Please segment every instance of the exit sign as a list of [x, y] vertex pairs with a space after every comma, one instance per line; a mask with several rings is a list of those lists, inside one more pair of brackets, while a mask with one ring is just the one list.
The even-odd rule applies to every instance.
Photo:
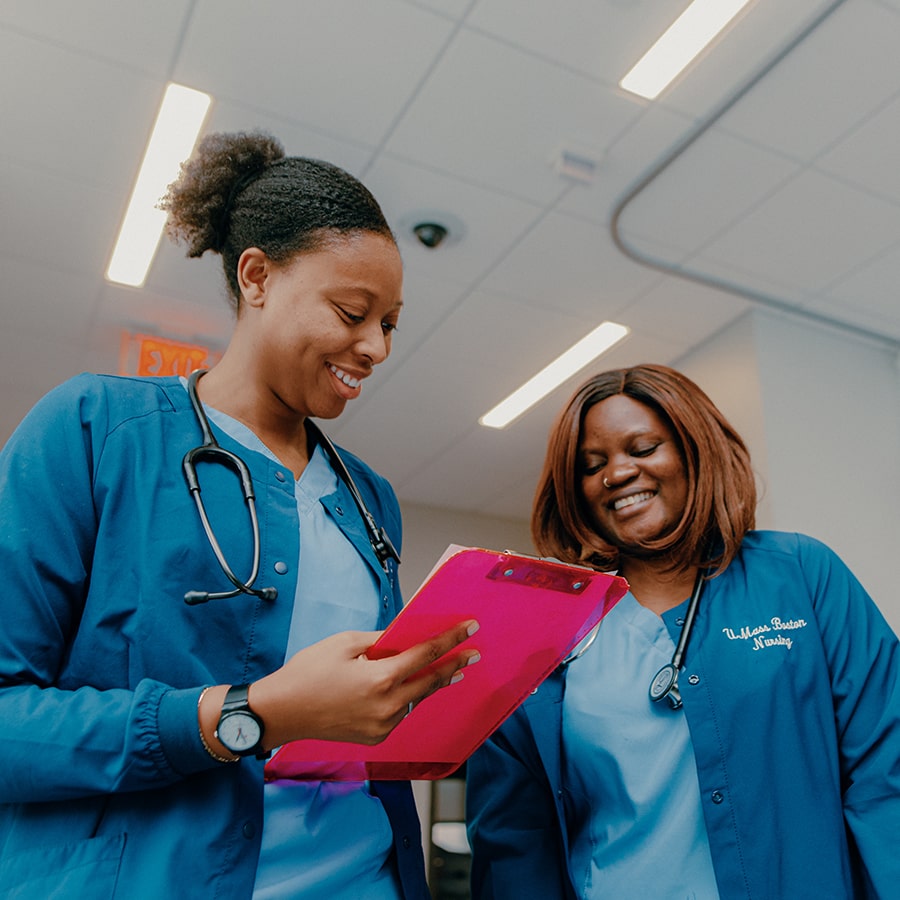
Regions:
[[181, 375], [187, 377], [196, 369], [210, 367], [218, 358], [218, 354], [213, 353], [208, 346], [183, 342], [156, 336], [123, 332], [120, 359], [120, 374], [144, 376], [164, 376]]

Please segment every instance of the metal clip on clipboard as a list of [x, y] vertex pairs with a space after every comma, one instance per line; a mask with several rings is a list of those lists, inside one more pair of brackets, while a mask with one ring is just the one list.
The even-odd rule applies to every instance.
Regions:
[[550, 560], [477, 548], [451, 547], [402, 611], [367, 653], [372, 659], [391, 656], [469, 618], [479, 621], [479, 631], [452, 652], [471, 646], [480, 651], [481, 661], [466, 670], [464, 679], [425, 698], [380, 745], [372, 746], [342, 742], [303, 740], [284, 745], [266, 764], [266, 780], [291, 779], [299, 780], [436, 779], [452, 774], [567, 656], [627, 591], [627, 583], [620, 577]]

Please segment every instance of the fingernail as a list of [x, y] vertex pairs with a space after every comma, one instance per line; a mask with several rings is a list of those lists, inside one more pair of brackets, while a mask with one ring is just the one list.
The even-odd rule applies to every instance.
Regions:
[[469, 624], [467, 628], [467, 632], [468, 636], [471, 636], [479, 630], [480, 626], [477, 621], [474, 621]]
[[466, 665], [467, 666], [477, 663], [481, 658], [481, 653], [476, 651], [476, 652], [467, 658]]
[[461, 681], [464, 677], [464, 673], [461, 671], [457, 671], [451, 678], [449, 683], [452, 685]]

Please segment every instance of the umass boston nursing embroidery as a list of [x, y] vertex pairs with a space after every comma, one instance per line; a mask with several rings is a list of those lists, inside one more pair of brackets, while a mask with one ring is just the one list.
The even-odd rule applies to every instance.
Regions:
[[754, 626], [743, 626], [739, 629], [726, 627], [721, 630], [731, 640], [741, 640], [751, 642], [751, 646], [754, 651], [778, 647], [783, 647], [788, 650], [792, 648], [796, 636], [789, 633], [807, 627], [808, 623], [803, 619], [795, 619], [783, 620], [777, 616], [771, 618], [769, 622]]

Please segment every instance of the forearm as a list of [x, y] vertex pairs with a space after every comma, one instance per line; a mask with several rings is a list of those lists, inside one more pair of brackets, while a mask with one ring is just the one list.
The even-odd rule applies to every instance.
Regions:
[[0, 794], [6, 802], [34, 802], [65, 799], [117, 792], [145, 790], [167, 786], [192, 773], [215, 765], [204, 751], [197, 732], [196, 709], [200, 688], [176, 691], [155, 681], [143, 680], [134, 691], [82, 688], [73, 691], [22, 685], [0, 689], [0, 719], [4, 724], [4, 739], [0, 744]]

